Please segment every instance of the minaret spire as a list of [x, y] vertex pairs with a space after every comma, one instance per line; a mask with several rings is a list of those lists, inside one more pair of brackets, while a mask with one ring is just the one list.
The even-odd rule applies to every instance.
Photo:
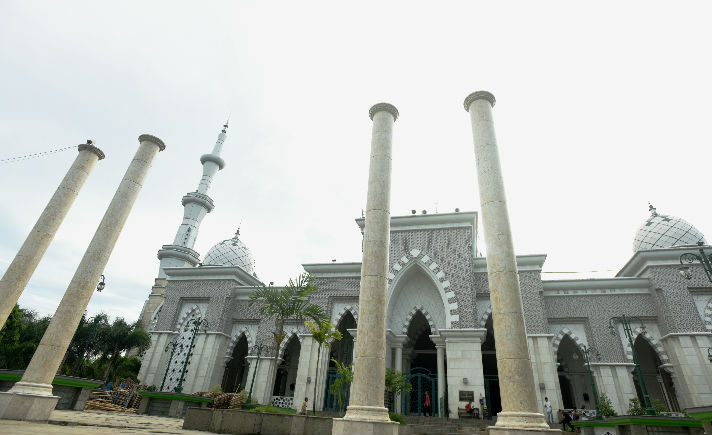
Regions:
[[199, 254], [193, 248], [197, 237], [200, 224], [205, 215], [213, 210], [214, 206], [213, 200], [207, 194], [216, 173], [225, 167], [225, 162], [221, 156], [222, 148], [227, 136], [229, 117], [220, 132], [211, 153], [202, 155], [200, 159], [203, 169], [203, 173], [196, 191], [187, 193], [181, 200], [184, 207], [184, 218], [171, 245], [164, 245], [158, 253], [158, 257], [160, 261], [159, 278], [165, 278], [164, 267], [180, 267], [195, 266], [199, 261]]

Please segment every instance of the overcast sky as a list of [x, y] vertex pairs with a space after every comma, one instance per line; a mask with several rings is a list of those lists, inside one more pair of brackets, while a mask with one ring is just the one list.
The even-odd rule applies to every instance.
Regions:
[[[709, 163], [712, 158], [712, 75], [708, 3], [631, 2], [597, 2], [594, 9], [570, 2], [437, 2], [359, 2], [346, 6], [340, 2], [190, 2], [104, 2], [4, 1], [0, 3], [0, 159], [94, 141], [108, 156], [97, 164], [19, 302], [42, 313], [53, 313], [138, 145], [137, 136], [147, 132], [163, 139], [168, 147], [157, 158], [105, 270], [107, 288], [90, 300], [89, 311], [136, 319], [158, 272], [157, 249], [172, 241], [182, 218], [181, 196], [196, 189], [202, 172], [199, 156], [211, 150], [222, 123], [230, 115], [230, 127], [222, 155], [228, 164], [217, 176], [209, 193], [217, 206], [203, 221], [195, 248], [203, 256], [212, 245], [232, 236], [242, 221], [241, 239], [252, 249], [260, 279], [278, 284], [299, 273], [303, 262], [361, 261], [360, 233], [354, 221], [365, 206], [371, 126], [367, 110], [378, 101], [393, 103], [400, 111], [393, 138], [392, 215], [409, 215], [411, 209], [445, 212], [479, 210], [471, 129], [462, 101], [472, 90], [489, 89], [497, 98], [494, 114], [516, 251], [520, 254], [548, 254], [544, 272], [585, 272], [576, 274], [544, 274], [545, 279], [577, 278], [614, 275], [631, 256], [634, 232], [649, 215], [646, 203], [653, 202], [659, 213], [681, 216], [710, 237]], [[41, 158], [0, 165], [0, 274], [6, 269], [77, 154], [75, 149]]]

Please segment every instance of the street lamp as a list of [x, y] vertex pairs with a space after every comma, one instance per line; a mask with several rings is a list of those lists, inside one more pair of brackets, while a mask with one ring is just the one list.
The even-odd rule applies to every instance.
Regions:
[[269, 347], [261, 343], [256, 346], [257, 351], [256, 360], [252, 378], [250, 388], [248, 395], [247, 402], [245, 403], [251, 403], [251, 396], [255, 379], [256, 372], [258, 367], [261, 354], [263, 350], [268, 351]]
[[711, 364], [712, 362], [712, 347], [708, 348], [708, 360], [709, 360]]
[[186, 353], [178, 384], [175, 388], [174, 391], [178, 393], [182, 392], [182, 386], [184, 379], [185, 373], [191, 357], [193, 354], [193, 350], [195, 338], [200, 328], [203, 327], [207, 328], [208, 323], [206, 319], [200, 317], [190, 319], [187, 323], [186, 329], [190, 328], [192, 323], [192, 333], [191, 340]]
[[638, 360], [637, 354], [635, 349], [633, 335], [630, 323], [631, 319], [637, 319], [640, 323], [640, 328], [643, 332], [645, 330], [645, 326], [641, 319], [637, 317], [627, 317], [623, 314], [622, 317], [616, 318], [611, 318], [609, 322], [609, 328], [612, 334], [617, 336], [616, 329], [614, 325], [616, 320], [622, 324], [625, 333], [631, 347], [633, 359], [636, 369], [636, 371], [643, 395], [646, 408], [646, 414], [651, 415], [657, 415], [653, 407], [646, 387], [641, 369]]
[[592, 350], [596, 353], [594, 355], [596, 359], [600, 359], [600, 354], [594, 347], [588, 347], [582, 343], [581, 347], [584, 356], [584, 360], [587, 366], [592, 389], [594, 397], [595, 411], [595, 420], [603, 420], [600, 408], [599, 399], [598, 393], [593, 374], [591, 367], [590, 357], [590, 353]]
[[698, 245], [699, 255], [692, 253], [683, 253], [680, 257], [680, 264], [682, 265], [678, 270], [685, 279], [689, 280], [693, 277], [688, 267], [684, 264], [691, 264], [697, 261], [703, 266], [703, 269], [709, 281], [712, 282], [712, 254], [705, 254], [703, 249], [704, 243], [700, 241], [696, 244]]
[[164, 351], [165, 353], [170, 349], [171, 353], [169, 358], [159, 391], [163, 391], [163, 387], [164, 387], [168, 372], [170, 368], [176, 348], [179, 346], [179, 340], [180, 336], [175, 336], [170, 342], [166, 344]]
[[105, 281], [105, 276], [102, 274], [100, 278], [100, 280], [96, 287], [97, 292], [101, 292], [105, 287], [106, 286]]

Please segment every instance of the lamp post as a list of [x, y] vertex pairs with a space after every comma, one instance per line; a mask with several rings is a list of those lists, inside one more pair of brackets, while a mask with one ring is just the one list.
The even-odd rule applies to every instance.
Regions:
[[584, 359], [587, 366], [592, 389], [594, 397], [595, 411], [595, 420], [602, 420], [602, 416], [600, 408], [599, 399], [597, 388], [591, 367], [590, 357], [590, 353], [593, 349], [596, 359], [600, 359], [600, 354], [594, 347], [588, 347], [582, 343], [581, 348], [583, 352]]
[[165, 353], [170, 349], [171, 352], [162, 381], [159, 391], [163, 391], [163, 387], [164, 387], [168, 372], [170, 368], [173, 358], [175, 351], [179, 344], [179, 340], [180, 336], [175, 336], [170, 342], [166, 344], [164, 351]]
[[709, 281], [712, 282], [712, 254], [706, 254], [703, 249], [704, 243], [700, 240], [697, 244], [699, 252], [699, 255], [692, 253], [683, 253], [680, 257], [680, 263], [682, 266], [678, 269], [680, 273], [685, 279], [689, 280], [693, 277], [688, 267], [684, 264], [691, 264], [697, 261], [703, 266], [703, 269]]
[[622, 324], [624, 331], [631, 347], [633, 359], [636, 369], [636, 371], [643, 395], [646, 408], [646, 415], [657, 415], [652, 405], [645, 383], [638, 359], [634, 344], [632, 329], [630, 323], [631, 320], [636, 319], [640, 322], [640, 329], [644, 331], [645, 326], [641, 319], [634, 317], [628, 317], [623, 315], [618, 318], [611, 318], [609, 322], [609, 328], [612, 334], [616, 335], [616, 329], [614, 325], [616, 320]]
[[194, 343], [197, 333], [201, 327], [207, 327], [207, 319], [200, 317], [195, 318], [191, 319], [187, 322], [186, 329], [190, 328], [192, 323], [192, 331], [191, 340], [186, 354], [178, 384], [175, 388], [174, 391], [178, 393], [182, 392], [183, 387], [182, 386], [186, 370], [193, 352]]
[[709, 360], [711, 364], [712, 362], [712, 347], [708, 348], [708, 360]]
[[261, 354], [261, 353], [264, 349], [266, 352], [268, 347], [261, 343], [257, 345], [257, 351], [256, 360], [250, 387], [248, 395], [247, 402], [248, 404], [251, 403], [251, 396], [255, 379], [256, 372], [258, 367]]

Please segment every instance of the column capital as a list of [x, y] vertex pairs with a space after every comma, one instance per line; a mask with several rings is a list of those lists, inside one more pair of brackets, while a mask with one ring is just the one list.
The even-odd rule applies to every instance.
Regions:
[[105, 156], [104, 152], [97, 147], [93, 145], [93, 141], [92, 140], [88, 140], [86, 144], [82, 144], [78, 145], [78, 150], [79, 152], [84, 151], [89, 151], [97, 155], [99, 160], [101, 160], [105, 158]]
[[464, 106], [465, 110], [469, 112], [470, 105], [475, 101], [480, 99], [484, 99], [490, 102], [491, 106], [494, 107], [496, 101], [494, 95], [487, 91], [477, 91], [470, 94], [465, 98], [464, 102]]
[[139, 142], [149, 141], [155, 144], [159, 147], [159, 151], [163, 151], [166, 147], [163, 141], [160, 139], [152, 135], [148, 134], [143, 134], [138, 137]]
[[388, 103], [378, 103], [374, 105], [369, 109], [369, 116], [372, 121], [374, 116], [377, 112], [384, 111], [390, 113], [393, 117], [395, 122], [399, 115], [399, 113], [396, 107]]

